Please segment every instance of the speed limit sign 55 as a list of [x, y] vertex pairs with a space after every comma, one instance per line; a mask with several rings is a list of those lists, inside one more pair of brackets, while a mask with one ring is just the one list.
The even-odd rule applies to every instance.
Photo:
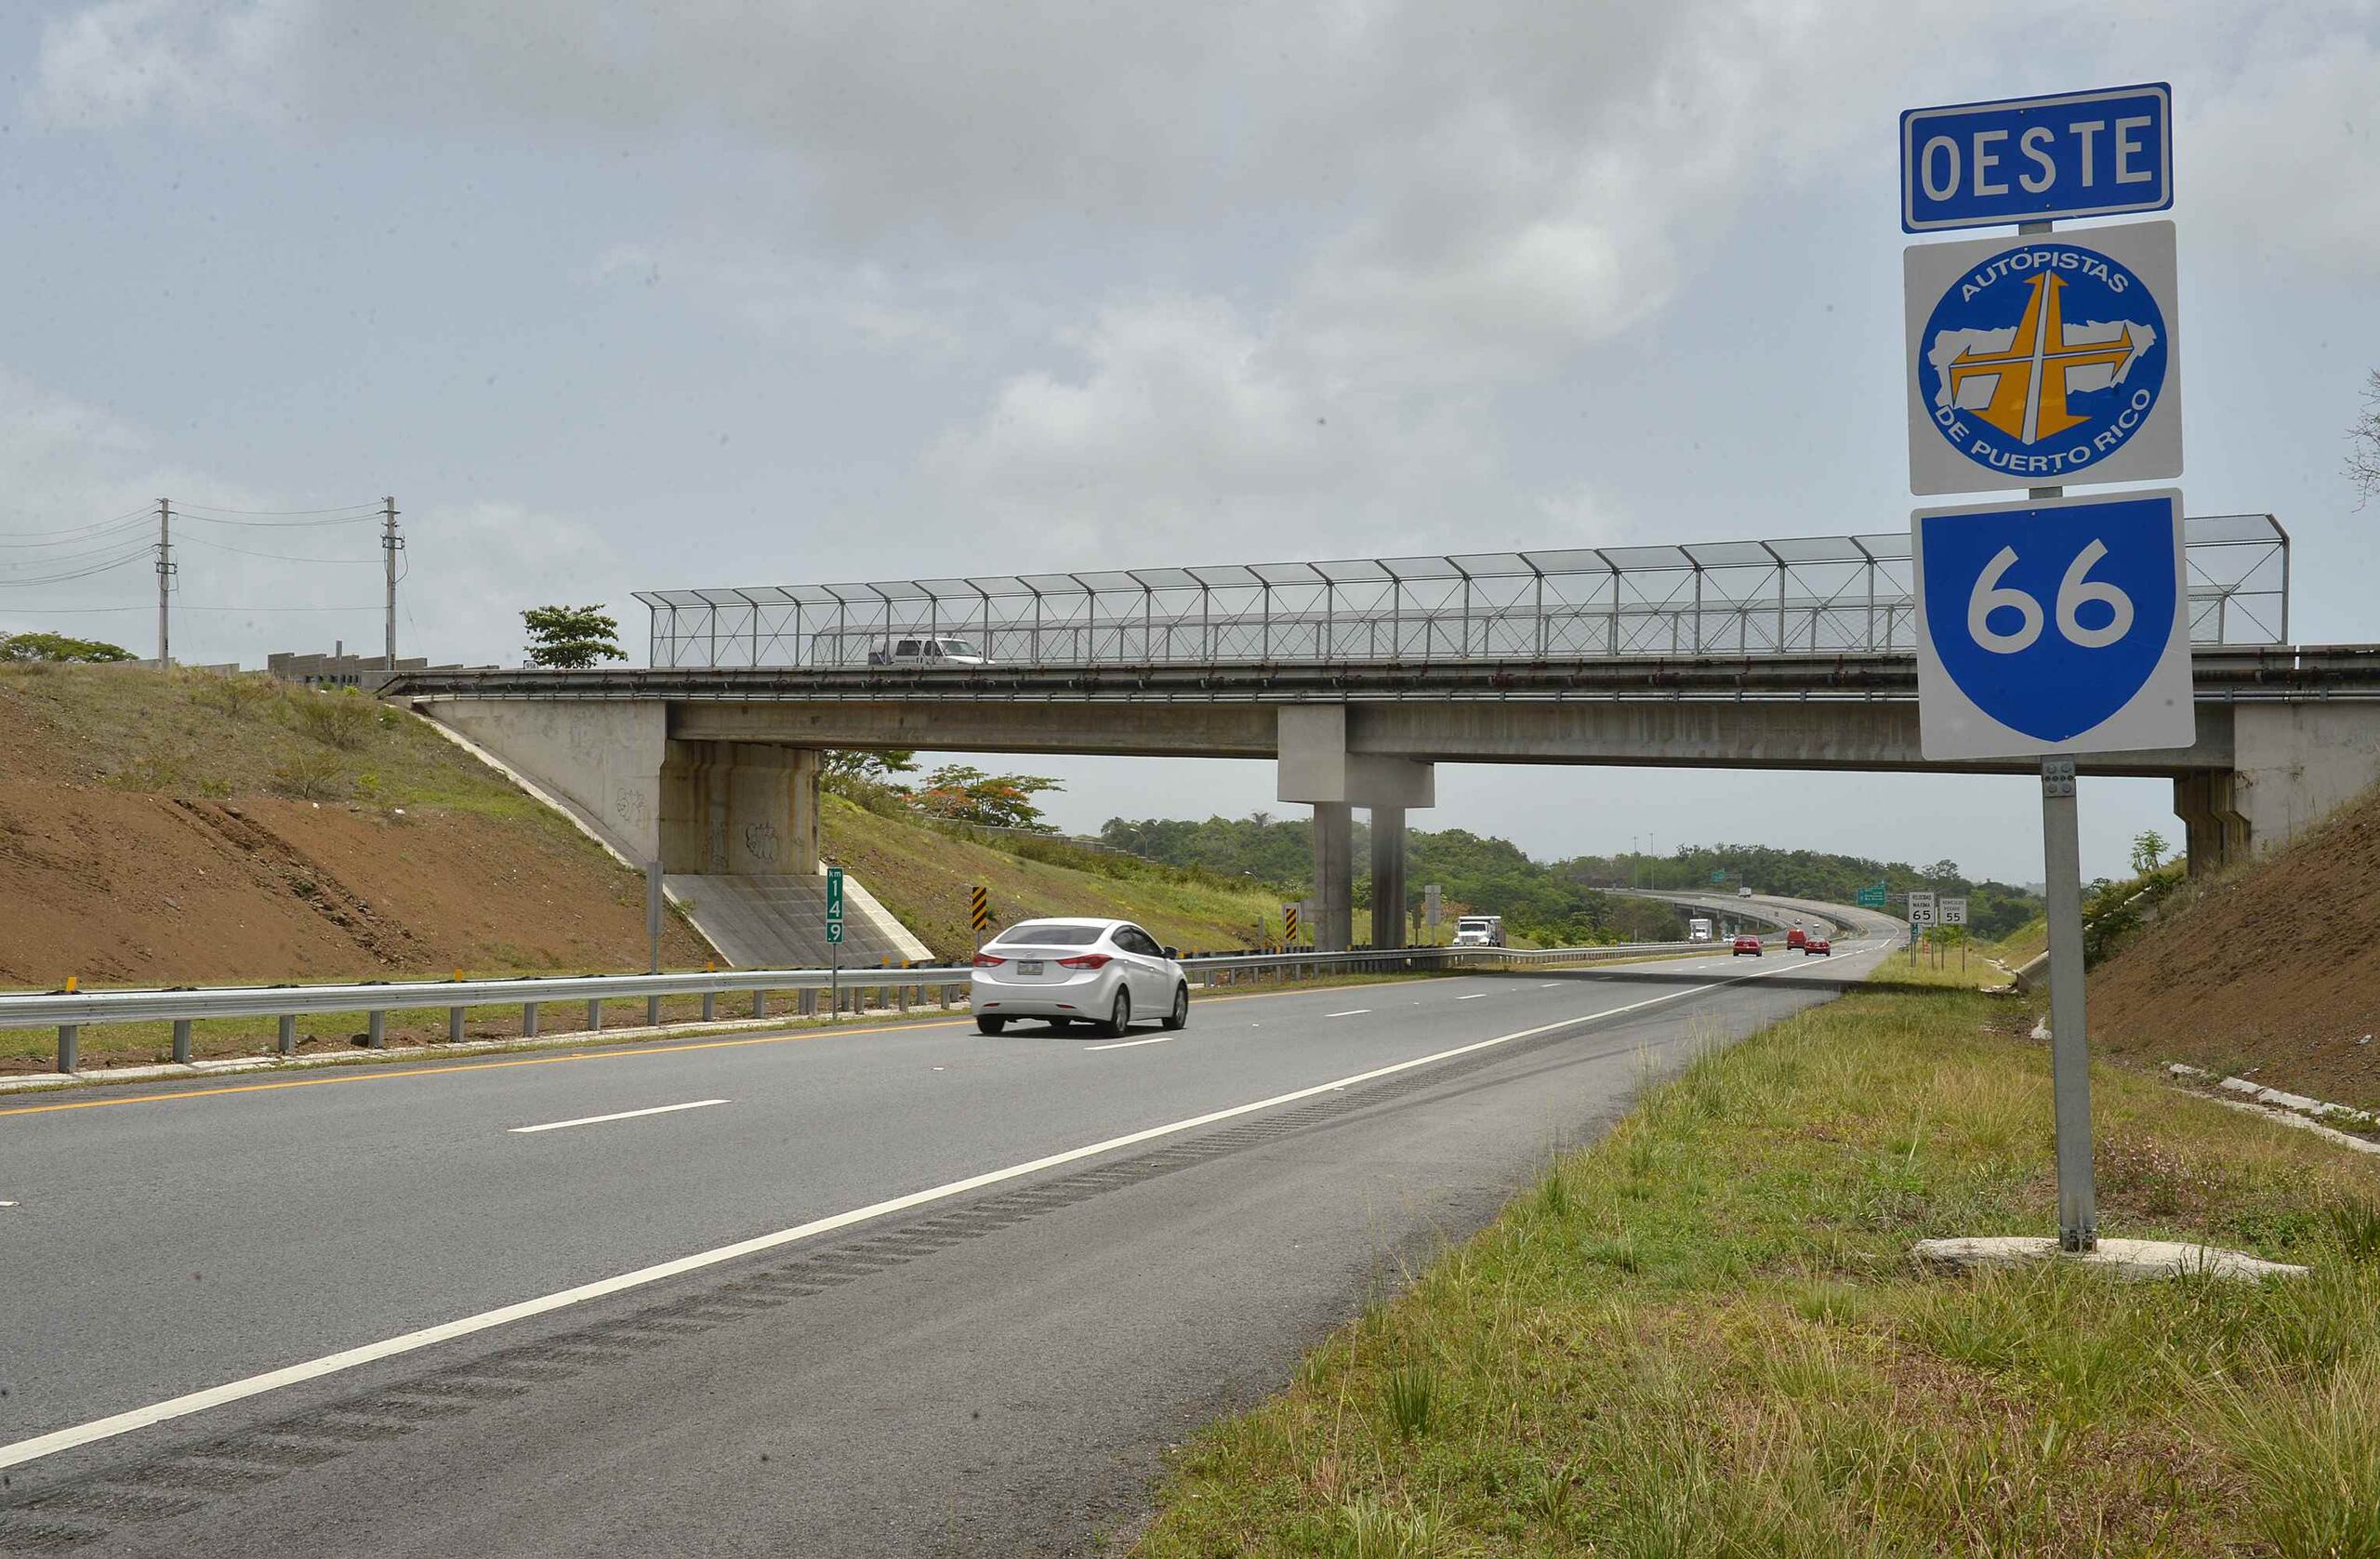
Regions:
[[1917, 512], [1912, 527], [1923, 755], [1929, 760], [2186, 747], [2195, 743], [2180, 495], [2168, 490]]

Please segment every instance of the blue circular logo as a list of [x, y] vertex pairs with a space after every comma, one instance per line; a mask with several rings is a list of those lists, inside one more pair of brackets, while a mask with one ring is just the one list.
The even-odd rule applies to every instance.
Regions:
[[1916, 368], [1921, 401], [1937, 431], [1969, 459], [1996, 472], [2048, 486], [2072, 478], [2120, 451], [2147, 421], [2166, 382], [2169, 337], [2162, 310], [2139, 275], [2103, 254], [2077, 244], [2044, 238], [2000, 251], [1961, 275], [1936, 304], [1922, 335]]

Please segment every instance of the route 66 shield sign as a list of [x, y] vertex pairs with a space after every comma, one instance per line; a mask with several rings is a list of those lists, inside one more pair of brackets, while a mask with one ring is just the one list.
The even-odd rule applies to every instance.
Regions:
[[2178, 493], [2168, 490], [1917, 512], [1912, 527], [1922, 750], [1928, 760], [2188, 747], [2196, 740]]

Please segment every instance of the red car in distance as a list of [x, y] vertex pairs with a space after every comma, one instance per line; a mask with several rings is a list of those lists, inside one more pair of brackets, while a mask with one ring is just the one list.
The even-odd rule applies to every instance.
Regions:
[[1757, 957], [1763, 956], [1764, 948], [1760, 938], [1753, 935], [1739, 935], [1733, 939], [1731, 957], [1748, 954]]
[[1805, 939], [1803, 950], [1805, 956], [1831, 956], [1831, 939], [1823, 936]]

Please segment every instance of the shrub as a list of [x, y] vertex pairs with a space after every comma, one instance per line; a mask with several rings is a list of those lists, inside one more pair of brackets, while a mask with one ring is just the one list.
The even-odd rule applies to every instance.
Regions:
[[298, 799], [318, 800], [337, 799], [345, 793], [346, 776], [340, 761], [324, 751], [301, 751], [272, 770], [274, 788]]
[[231, 675], [201, 674], [192, 694], [193, 700], [236, 720], [245, 719], [251, 710], [279, 696], [280, 689], [271, 678], [262, 673], [235, 674]]
[[369, 742], [378, 722], [379, 706], [351, 690], [334, 693], [321, 693], [294, 700], [292, 707], [298, 730], [328, 746], [344, 751], [359, 750]]

